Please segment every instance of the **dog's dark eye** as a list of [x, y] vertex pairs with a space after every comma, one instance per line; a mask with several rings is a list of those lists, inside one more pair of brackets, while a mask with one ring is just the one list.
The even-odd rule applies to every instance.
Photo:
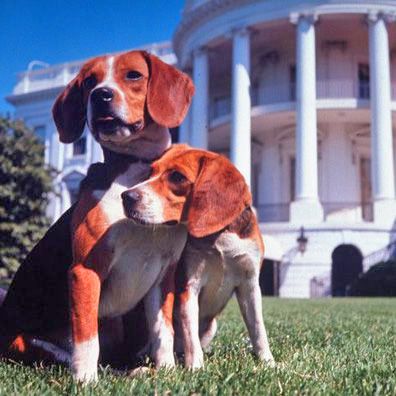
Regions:
[[84, 88], [88, 89], [89, 90], [93, 88], [97, 83], [97, 80], [95, 76], [94, 75], [90, 75], [92, 76], [89, 76], [83, 80], [83, 84]]
[[142, 78], [142, 74], [140, 72], [136, 71], [128, 71], [126, 75], [126, 79], [129, 80], [135, 81], [138, 80]]
[[174, 171], [169, 174], [168, 178], [170, 182], [177, 184], [181, 183], [187, 180], [187, 178], [181, 173], [177, 171]]

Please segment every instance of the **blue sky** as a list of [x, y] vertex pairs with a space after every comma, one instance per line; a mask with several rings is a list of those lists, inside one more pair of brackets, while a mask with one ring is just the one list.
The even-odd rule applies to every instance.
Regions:
[[0, 14], [0, 113], [13, 112], [13, 107], [6, 102], [4, 97], [10, 93], [16, 81], [16, 73], [25, 70], [30, 60], [39, 60], [53, 64], [82, 59], [104, 53], [128, 49], [149, 43], [171, 39], [181, 17], [184, 0], [62, 0], [1, 0]]

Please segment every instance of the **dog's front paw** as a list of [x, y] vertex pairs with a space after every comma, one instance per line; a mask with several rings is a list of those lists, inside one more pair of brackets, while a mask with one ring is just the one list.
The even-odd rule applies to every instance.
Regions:
[[97, 337], [96, 337], [91, 340], [76, 344], [72, 355], [71, 370], [72, 370], [73, 378], [77, 381], [86, 384], [92, 382], [96, 382], [98, 377], [97, 372], [97, 368], [99, 353], [99, 345]]
[[97, 372], [97, 368], [93, 368], [84, 368], [86, 369], [80, 368], [76, 369], [72, 368], [72, 371], [74, 380], [85, 385], [91, 383], [97, 382], [98, 378]]
[[191, 355], [190, 356], [186, 355], [185, 360], [185, 364], [186, 368], [194, 370], [199, 369], [204, 367], [204, 358], [202, 350], [200, 351], [195, 353]]
[[162, 367], [171, 368], [175, 367], [175, 360], [173, 352], [174, 351], [170, 352], [158, 353], [155, 359], [156, 365], [157, 368]]
[[161, 336], [151, 342], [151, 349], [150, 353], [152, 358], [154, 359], [156, 368], [163, 367], [171, 368], [175, 367], [174, 349], [173, 334], [166, 332], [163, 328]]
[[263, 361], [266, 365], [272, 368], [274, 368], [276, 365], [275, 359], [273, 357], [271, 352], [264, 352], [258, 355], [259, 359]]

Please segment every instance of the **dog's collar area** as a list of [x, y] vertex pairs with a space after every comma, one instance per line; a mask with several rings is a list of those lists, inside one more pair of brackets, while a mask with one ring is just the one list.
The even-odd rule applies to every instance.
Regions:
[[137, 156], [129, 154], [123, 154], [115, 152], [106, 148], [103, 148], [104, 158], [104, 162], [107, 163], [116, 163], [114, 162], [123, 163], [135, 163], [142, 162], [140, 163], [150, 164], [152, 163], [154, 159], [141, 158]]

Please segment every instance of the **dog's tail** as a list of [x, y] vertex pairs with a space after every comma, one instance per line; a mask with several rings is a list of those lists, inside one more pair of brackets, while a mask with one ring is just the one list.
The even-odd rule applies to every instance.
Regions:
[[9, 359], [27, 364], [32, 364], [36, 362], [40, 362], [48, 364], [59, 364], [70, 365], [71, 361], [71, 357], [69, 353], [50, 342], [45, 341], [26, 335], [19, 335], [15, 337], [0, 337], [0, 357], [2, 358]]
[[[30, 364], [39, 361], [53, 363], [70, 364], [70, 354], [54, 345], [50, 343], [33, 337], [22, 335], [13, 336], [6, 334], [2, 334], [2, 328], [0, 328], [0, 358], [6, 358]], [[6, 289], [0, 288], [0, 317], [1, 315], [1, 307], [6, 297], [7, 293]], [[0, 327], [2, 323], [3, 318], [0, 318]]]

